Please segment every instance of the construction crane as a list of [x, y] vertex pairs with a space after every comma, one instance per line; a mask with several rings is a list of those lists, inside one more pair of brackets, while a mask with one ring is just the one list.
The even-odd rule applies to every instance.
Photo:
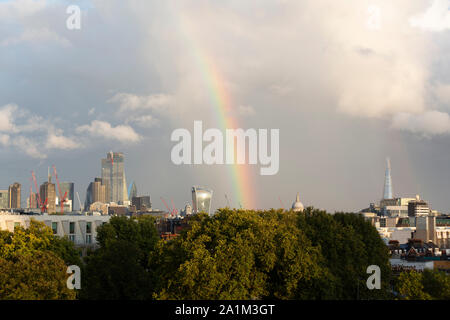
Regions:
[[166, 202], [163, 197], [160, 197], [161, 199], [168, 211], [170, 214], [170, 210]]
[[278, 197], [281, 205], [281, 208], [284, 209], [285, 208], [282, 201], [280, 196]]
[[66, 191], [63, 196], [62, 193], [60, 186], [59, 180], [57, 174], [56, 168], [53, 164], [52, 168], [53, 167], [55, 177], [57, 184], [59, 195], [60, 204], [61, 210], [61, 214], [65, 213], [64, 212], [64, 203], [68, 200], [66, 199], [67, 195], [67, 191]]
[[79, 194], [80, 193], [76, 192], [77, 197], [79, 204], [81, 213], [83, 211], [80, 199]]
[[175, 207], [173, 199], [171, 199], [173, 211], [172, 212], [172, 216], [175, 215], [175, 216], [178, 215], [178, 211]]
[[45, 203], [43, 203], [40, 205], [41, 213], [44, 213], [47, 208], [47, 206], [48, 198], [46, 198], [44, 202]]
[[33, 180], [34, 179], [30, 178], [30, 189], [29, 204], [29, 208], [33, 207], [32, 206], [32, 202], [31, 204], [32, 198], [32, 194], [33, 194], [32, 190]]
[[47, 204], [48, 198], [46, 198], [44, 202], [41, 201], [40, 194], [37, 187], [37, 183], [34, 171], [32, 171], [32, 179], [34, 182], [36, 193], [37, 203], [41, 211], [41, 213], [45, 212], [46, 207], [47, 209]]

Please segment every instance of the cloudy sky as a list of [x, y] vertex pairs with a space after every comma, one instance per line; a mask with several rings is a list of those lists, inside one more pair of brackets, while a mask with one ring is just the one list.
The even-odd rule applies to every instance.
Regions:
[[[83, 201], [88, 183], [100, 174], [100, 160], [109, 150], [125, 152], [127, 180], [136, 182], [139, 194], [151, 194], [153, 207], [162, 208], [161, 196], [181, 207], [190, 200], [190, 186], [206, 185], [214, 190], [213, 208], [224, 206], [228, 194], [232, 206], [238, 206], [227, 165], [176, 166], [170, 161], [171, 133], [176, 128], [193, 129], [193, 120], [202, 120], [204, 127], [219, 128], [209, 79], [211, 66], [220, 74], [220, 81], [230, 100], [227, 115], [242, 128], [276, 128], [280, 130], [280, 171], [274, 176], [260, 176], [258, 165], [248, 165], [248, 183], [255, 195], [255, 207], [263, 208], [290, 206], [299, 191], [303, 204], [331, 210], [359, 210], [382, 197], [385, 159], [391, 157], [394, 196], [413, 196], [418, 193], [431, 202], [433, 209], [449, 212], [450, 172], [450, 0], [409, 1], [322, 0], [306, 1], [272, 0], [251, 1], [233, 0], [224, 1], [74, 0], [0, 0], [0, 189], [16, 181], [22, 182], [24, 199], [29, 193], [31, 170], [35, 170], [39, 183], [45, 180], [48, 166], [56, 165], [61, 180], [73, 181]], [[69, 30], [66, 25], [68, 7], [74, 4], [81, 8], [81, 29]]]

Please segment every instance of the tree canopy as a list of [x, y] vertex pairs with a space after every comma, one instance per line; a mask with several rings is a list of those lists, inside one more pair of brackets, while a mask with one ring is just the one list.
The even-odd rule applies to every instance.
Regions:
[[115, 216], [111, 218], [109, 222], [97, 228], [97, 238], [100, 248], [86, 257], [86, 263], [85, 272], [82, 278], [82, 290], [81, 297], [85, 299], [151, 299], [153, 292], [153, 278], [148, 266], [149, 256], [154, 249], [159, 239], [155, 224], [154, 218], [150, 217], [128, 218], [123, 216], [119, 217]]
[[78, 252], [69, 240], [53, 236], [52, 230], [43, 223], [32, 219], [28, 228], [16, 227], [14, 232], [0, 231], [0, 272], [0, 299], [28, 299], [32, 300], [49, 299], [73, 299], [77, 296], [73, 290], [69, 290], [66, 285], [67, 275], [67, 265], [74, 264], [81, 264]]

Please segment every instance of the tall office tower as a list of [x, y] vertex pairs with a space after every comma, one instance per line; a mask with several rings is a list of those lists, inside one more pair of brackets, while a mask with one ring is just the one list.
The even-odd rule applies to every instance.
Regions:
[[9, 194], [8, 190], [0, 190], [0, 209], [7, 209], [9, 204]]
[[9, 208], [21, 208], [21, 187], [20, 183], [17, 183], [17, 182], [9, 186], [8, 195], [9, 201]]
[[128, 190], [128, 199], [131, 200], [135, 197], [137, 197], [137, 188], [135, 183], [134, 181], [129, 185]]
[[151, 209], [151, 201], [150, 196], [142, 196], [138, 197], [136, 196], [132, 198], [132, 205], [135, 206], [137, 211], [145, 211], [149, 209]]
[[43, 204], [44, 203], [46, 199], [47, 201], [45, 212], [50, 213], [55, 213], [56, 211], [56, 191], [55, 184], [51, 183], [51, 176], [49, 174], [48, 178], [48, 181], [44, 183], [40, 186], [40, 198]]
[[70, 182], [61, 182], [60, 185], [62, 196], [67, 192], [66, 199], [66, 201], [69, 202], [68, 200], [70, 200], [73, 205], [74, 201], [74, 183]]
[[85, 209], [85, 210], [89, 210], [90, 205], [96, 202], [104, 203], [108, 202], [106, 200], [106, 186], [102, 183], [102, 179], [100, 178], [95, 178], [94, 182], [90, 183], [86, 192]]
[[384, 184], [384, 192], [383, 199], [393, 199], [393, 193], [392, 184], [391, 173], [390, 160], [388, 157], [386, 160], [385, 183]]
[[408, 216], [411, 217], [426, 216], [430, 215], [431, 210], [428, 203], [425, 201], [421, 199], [419, 195], [416, 195], [416, 199], [409, 202], [408, 205]]
[[37, 194], [33, 192], [32, 192], [28, 198], [27, 201], [27, 206], [28, 208], [33, 209], [38, 208], [37, 201]]
[[121, 204], [128, 200], [127, 188], [124, 167], [124, 157], [123, 153], [119, 152], [112, 152], [112, 151], [107, 154], [107, 158], [101, 160], [102, 168], [102, 179], [103, 183], [106, 187], [106, 202], [113, 202]]
[[210, 214], [211, 204], [211, 200], [213, 192], [213, 191], [202, 187], [194, 186], [192, 189], [193, 211], [194, 213], [198, 213], [203, 212]]

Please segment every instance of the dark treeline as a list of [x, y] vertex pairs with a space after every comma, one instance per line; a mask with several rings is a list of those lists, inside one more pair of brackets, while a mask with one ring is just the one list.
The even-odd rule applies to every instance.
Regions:
[[[190, 218], [189, 228], [172, 241], [160, 241], [153, 217], [128, 218], [124, 217], [112, 217], [110, 221], [97, 229], [97, 238], [100, 248], [90, 253], [81, 261], [71, 241], [53, 237], [51, 229], [40, 223], [34, 221], [28, 229], [18, 228], [14, 234], [3, 230], [0, 234], [0, 299], [228, 299], [450, 299], [450, 278], [443, 273], [435, 271], [428, 271], [421, 274], [414, 272], [405, 272], [395, 279], [391, 273], [388, 250], [375, 228], [360, 215], [348, 213], [331, 214], [308, 207], [303, 213], [279, 210], [258, 211], [221, 209], [212, 217], [201, 213]], [[67, 275], [65, 265], [76, 264], [81, 268], [82, 290], [75, 292], [66, 288]], [[367, 290], [366, 281], [369, 276], [366, 272], [368, 265], [378, 265], [381, 270], [381, 290]]]

